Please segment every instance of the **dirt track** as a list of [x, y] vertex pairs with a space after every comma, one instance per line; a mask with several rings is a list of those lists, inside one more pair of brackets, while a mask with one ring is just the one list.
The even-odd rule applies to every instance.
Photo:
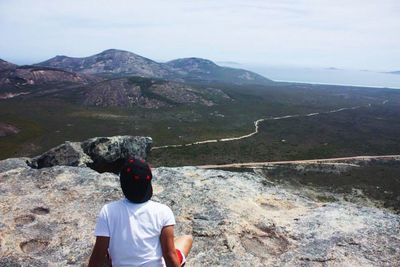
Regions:
[[235, 163], [231, 164], [213, 165], [201, 165], [196, 167], [205, 169], [222, 168], [258, 168], [266, 166], [276, 165], [283, 164], [308, 164], [312, 163], [331, 164], [344, 164], [349, 165], [356, 161], [365, 161], [372, 160], [387, 159], [400, 160], [400, 155], [381, 155], [379, 156], [358, 156], [337, 158], [319, 159], [304, 160], [284, 161], [260, 162]]

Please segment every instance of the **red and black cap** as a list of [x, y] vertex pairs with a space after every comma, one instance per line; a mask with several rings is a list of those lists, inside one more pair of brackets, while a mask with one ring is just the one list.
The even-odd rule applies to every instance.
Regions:
[[122, 169], [120, 173], [120, 181], [122, 190], [126, 198], [130, 201], [136, 203], [142, 203], [148, 201], [152, 197], [153, 191], [151, 182], [152, 178], [152, 173], [149, 164], [144, 161], [144, 160], [133, 158], [127, 160]]

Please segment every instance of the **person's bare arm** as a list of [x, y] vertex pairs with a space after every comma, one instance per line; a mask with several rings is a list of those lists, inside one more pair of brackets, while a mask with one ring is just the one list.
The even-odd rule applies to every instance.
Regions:
[[109, 237], [98, 236], [97, 235], [95, 244], [89, 261], [89, 267], [99, 267], [103, 266], [105, 258], [106, 257], [109, 244]]
[[178, 258], [176, 254], [176, 251], [174, 243], [174, 227], [173, 225], [169, 225], [164, 227], [161, 232], [161, 237], [160, 237], [163, 256], [167, 267], [180, 267], [180, 264]]

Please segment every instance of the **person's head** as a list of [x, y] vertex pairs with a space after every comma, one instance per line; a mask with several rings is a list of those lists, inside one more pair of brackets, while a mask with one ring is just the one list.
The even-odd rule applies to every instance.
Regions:
[[142, 203], [148, 201], [152, 197], [153, 191], [151, 182], [152, 178], [152, 173], [149, 165], [143, 160], [133, 158], [126, 161], [120, 173], [120, 182], [122, 190], [126, 198], [130, 201], [136, 203]]

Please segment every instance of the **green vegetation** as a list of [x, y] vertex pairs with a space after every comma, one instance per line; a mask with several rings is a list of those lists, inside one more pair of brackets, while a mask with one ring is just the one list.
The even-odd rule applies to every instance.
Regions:
[[[395, 127], [397, 122], [395, 108], [399, 101], [399, 94], [394, 90], [383, 90], [363, 88], [348, 88], [344, 87], [279, 84], [268, 86], [240, 86], [217, 84], [206, 87], [221, 89], [234, 100], [218, 100], [216, 105], [209, 107], [198, 105], [187, 106], [181, 105], [170, 108], [162, 108], [154, 110], [137, 108], [109, 108], [87, 107], [80, 105], [78, 88], [61, 89], [54, 87], [30, 88], [32, 94], [0, 101], [1, 121], [15, 125], [22, 131], [18, 134], [0, 138], [0, 158], [36, 155], [67, 140], [77, 141], [96, 136], [127, 135], [143, 135], [152, 137], [156, 146], [172, 144], [184, 144], [202, 140], [240, 136], [254, 131], [254, 121], [260, 118], [293, 114], [304, 114], [360, 105], [375, 104], [376, 108], [326, 115], [321, 125], [321, 117], [295, 118], [283, 121], [267, 122], [261, 126], [263, 134], [257, 135], [252, 138], [235, 142], [210, 144], [176, 149], [154, 150], [150, 159], [156, 165], [178, 165], [214, 163], [225, 163], [245, 161], [258, 161], [322, 157], [333, 155], [352, 155], [356, 153], [391, 153], [397, 151], [397, 141], [398, 131]], [[373, 146], [355, 142], [357, 150], [345, 149], [349, 143], [367, 136], [386, 137], [384, 142], [379, 141]], [[342, 136], [338, 137], [337, 132], [346, 136], [345, 131], [349, 136], [357, 132], [358, 136], [343, 142]], [[379, 104], [386, 99], [390, 99], [391, 106], [386, 104], [380, 112]], [[361, 124], [355, 124], [352, 129], [355, 113]], [[368, 121], [378, 116], [390, 116], [383, 120], [377, 119]], [[134, 77], [131, 82], [140, 83], [141, 77]], [[142, 79], [144, 88], [148, 87], [148, 79]], [[284, 145], [280, 139], [288, 140]], [[361, 116], [366, 110], [369, 115]], [[193, 85], [201, 89], [203, 85]], [[325, 131], [328, 137], [322, 138]]]
[[220, 164], [247, 162], [272, 161], [307, 159], [341, 157], [363, 155], [375, 155], [398, 154], [400, 150], [400, 118], [398, 114], [398, 104], [388, 104], [384, 106], [379, 105], [352, 110], [348, 110], [340, 112], [308, 117], [301, 117], [261, 122], [258, 134], [246, 139], [228, 142], [221, 142], [175, 148], [156, 150], [152, 151], [151, 158], [156, 165], [178, 166], [185, 165]]
[[142, 95], [151, 99], [155, 99], [173, 106], [178, 104], [178, 103], [160, 95], [152, 92], [150, 89], [151, 86], [155, 84], [162, 84], [166, 82], [166, 81], [158, 79], [152, 79], [140, 77], [130, 77], [128, 80], [129, 82], [137, 85], [140, 87], [141, 93]]
[[[81, 89], [70, 85], [63, 86], [51, 85], [40, 87], [21, 88], [20, 92], [30, 91], [30, 94], [0, 101], [1, 122], [12, 124], [22, 131], [16, 134], [0, 138], [0, 159], [23, 156], [34, 156], [66, 141], [79, 141], [96, 136], [129, 135], [152, 136], [155, 146], [190, 143], [203, 140], [242, 136], [254, 131], [254, 121], [258, 119], [297, 114], [304, 115], [317, 112], [324, 112], [340, 108], [360, 106], [360, 108], [333, 113], [326, 113], [316, 116], [302, 116], [279, 120], [267, 120], [259, 124], [259, 133], [249, 138], [235, 141], [153, 150], [148, 158], [153, 166], [172, 166], [291, 160], [370, 155], [399, 154], [400, 148], [400, 117], [398, 112], [400, 104], [400, 91], [394, 90], [289, 84], [276, 84], [268, 86], [239, 86], [219, 84], [209, 85], [192, 85], [212, 96], [212, 88], [222, 89], [232, 99], [224, 100], [219, 97], [213, 99], [216, 105], [209, 107], [198, 105], [175, 105], [171, 108], [150, 109], [134, 108], [114, 108], [86, 107], [81, 105]], [[279, 168], [274, 172], [268, 170], [267, 178], [289, 182], [297, 186], [316, 188], [322, 188], [325, 193], [312, 196], [323, 202], [338, 201], [329, 192], [344, 193], [345, 197], [353, 197], [353, 189], [360, 189], [365, 196], [381, 201], [385, 207], [400, 207], [400, 180], [398, 174], [400, 170], [398, 164], [377, 163], [338, 174], [322, 172], [302, 172], [298, 170]], [[140, 85], [143, 94], [155, 98], [149, 88], [151, 84], [164, 81], [133, 77], [128, 81]], [[390, 100], [385, 105], [381, 104], [386, 100]]]
[[391, 208], [400, 213], [400, 164], [396, 161], [391, 161], [373, 161], [365, 163], [362, 167], [356, 167], [341, 171], [340, 173], [328, 172], [324, 171], [324, 168], [302, 169], [298, 169], [293, 165], [284, 165], [276, 166], [272, 169], [266, 169], [263, 171], [269, 180], [291, 184], [297, 187], [309, 187], [313, 189], [318, 188], [319, 195], [316, 196], [318, 200], [325, 202], [333, 202], [337, 200], [329, 194], [321, 194], [321, 192], [344, 194], [345, 199], [352, 201], [361, 201], [365, 198], [379, 200], [384, 207]]
[[149, 88], [154, 84], [162, 84], [166, 82], [165, 80], [153, 78], [148, 78], [136, 76], [131, 76], [133, 77], [129, 77], [128, 80], [130, 83], [138, 85], [143, 90], [145, 90]]

